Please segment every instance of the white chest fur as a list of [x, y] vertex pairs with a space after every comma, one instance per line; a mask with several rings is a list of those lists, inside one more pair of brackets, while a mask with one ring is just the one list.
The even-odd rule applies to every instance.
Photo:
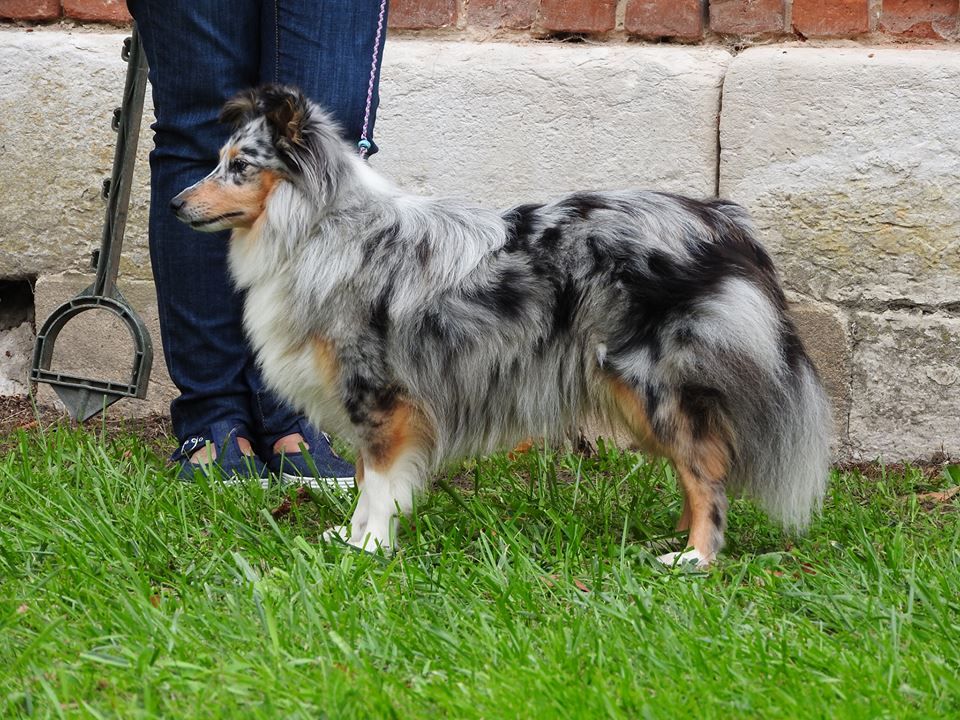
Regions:
[[339, 377], [333, 346], [328, 339], [305, 332], [297, 321], [296, 314], [305, 310], [296, 306], [290, 288], [290, 281], [256, 244], [261, 238], [251, 237], [252, 233], [234, 238], [230, 256], [231, 269], [240, 286], [246, 289], [243, 318], [244, 327], [267, 386], [282, 399], [304, 415], [317, 427], [352, 441], [353, 429], [341, 399]]

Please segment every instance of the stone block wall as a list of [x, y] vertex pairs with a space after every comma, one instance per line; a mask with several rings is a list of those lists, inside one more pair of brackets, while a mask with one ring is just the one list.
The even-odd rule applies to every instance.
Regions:
[[[703, 196], [719, 193], [747, 206], [782, 272], [796, 319], [832, 395], [837, 423], [837, 457], [896, 460], [960, 453], [960, 105], [960, 47], [957, 40], [957, 0], [808, 2], [804, 0], [685, 1], [393, 0], [383, 79], [375, 167], [412, 192], [466, 195], [492, 207], [539, 200], [578, 188], [649, 187]], [[16, 18], [0, 30], [0, 317], [19, 318], [0, 325], [0, 393], [23, 392], [33, 308], [21, 307], [34, 281], [37, 319], [90, 283], [89, 254], [98, 245], [104, 206], [98, 192], [112, 160], [111, 110], [119, 102], [124, 67], [119, 55], [125, 19], [122, 3], [105, 1], [27, 2], [0, 0], [0, 17]], [[149, 128], [145, 122], [119, 285], [159, 338], [146, 242]], [[61, 367], [91, 374], [129, 366], [122, 330], [94, 323], [78, 331]], [[133, 414], [164, 409], [175, 392], [166, 374], [158, 351], [149, 401], [120, 403], [118, 411]]]

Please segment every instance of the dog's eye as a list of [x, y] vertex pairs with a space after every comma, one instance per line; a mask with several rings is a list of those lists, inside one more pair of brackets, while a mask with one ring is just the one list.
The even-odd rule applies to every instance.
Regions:
[[242, 173], [248, 166], [249, 164], [243, 160], [239, 159], [235, 159], [230, 162], [229, 168], [230, 172], [238, 174]]

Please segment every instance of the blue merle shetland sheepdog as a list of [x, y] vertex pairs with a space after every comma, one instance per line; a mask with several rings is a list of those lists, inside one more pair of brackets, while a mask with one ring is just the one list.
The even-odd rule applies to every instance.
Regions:
[[312, 421], [352, 442], [358, 450], [359, 499], [348, 524], [328, 532], [358, 547], [393, 549], [398, 513], [407, 513], [432, 472], [453, 459], [509, 447], [526, 437], [561, 438], [587, 418], [604, 417], [624, 428], [647, 450], [670, 459], [685, 497], [679, 530], [689, 530], [688, 550], [663, 556], [662, 561], [711, 563], [723, 543], [729, 493], [746, 493], [787, 528], [802, 528], [822, 499], [828, 472], [830, 413], [822, 385], [790, 319], [771, 259], [755, 238], [745, 210], [724, 200], [699, 201], [660, 192], [579, 192], [546, 204], [526, 204], [499, 213], [464, 201], [413, 196], [393, 186], [360, 159], [325, 112], [291, 87], [267, 86], [240, 94], [225, 106], [222, 119], [237, 127], [213, 172], [172, 200], [179, 219], [202, 231], [232, 229], [229, 265], [238, 287], [246, 292], [244, 322], [268, 384]]

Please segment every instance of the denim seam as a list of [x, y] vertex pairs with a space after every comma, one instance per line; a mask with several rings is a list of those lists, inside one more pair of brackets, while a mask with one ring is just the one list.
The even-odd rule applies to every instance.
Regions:
[[280, 67], [280, 50], [279, 46], [280, 38], [279, 15], [279, 0], [275, 0], [274, 3], [275, 37], [275, 60], [274, 77], [273, 81], [275, 84], [279, 83]]

